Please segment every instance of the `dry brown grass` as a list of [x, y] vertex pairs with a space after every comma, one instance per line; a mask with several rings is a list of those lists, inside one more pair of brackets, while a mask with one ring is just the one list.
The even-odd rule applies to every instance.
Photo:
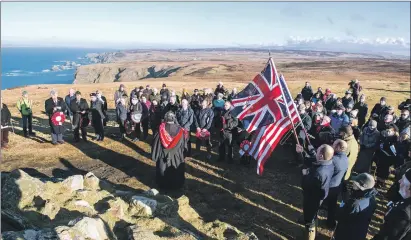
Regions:
[[[180, 213], [180, 217], [201, 231], [207, 234], [207, 226], [199, 219], [209, 222], [217, 219], [231, 224], [243, 231], [254, 231], [260, 239], [299, 239], [304, 226], [296, 222], [302, 213], [302, 196], [300, 186], [300, 173], [298, 169], [287, 164], [291, 154], [290, 149], [279, 147], [267, 164], [267, 169], [262, 177], [257, 176], [254, 162], [250, 168], [236, 164], [232, 165], [205, 161], [202, 156], [187, 160], [187, 181], [183, 191], [167, 193], [173, 196], [183, 193], [189, 197], [191, 205], [197, 213]], [[73, 143], [72, 133], [67, 133], [65, 137], [67, 141], [66, 145], [53, 146], [49, 143], [50, 139], [47, 116], [43, 114], [44, 102], [52, 88], [57, 89], [63, 98], [72, 86], [85, 96], [99, 88], [109, 100], [109, 108], [114, 109], [113, 94], [120, 83], [106, 83], [95, 85], [42, 85], [25, 87], [34, 101], [34, 129], [38, 136], [32, 140], [21, 137], [20, 117], [15, 105], [23, 89], [2, 90], [2, 96], [12, 113], [17, 134], [11, 134], [10, 149], [2, 151], [1, 171], [10, 171], [17, 168], [26, 168], [51, 176], [63, 176], [85, 171], [92, 171], [99, 177], [128, 188], [145, 190], [155, 186], [155, 165], [150, 159], [150, 145], [143, 142], [133, 143], [129, 142], [123, 143], [111, 138], [110, 134], [119, 132], [112, 121], [106, 129], [108, 138], [103, 142]], [[350, 70], [345, 69], [336, 63], [333, 68], [312, 69], [308, 68], [296, 69], [279, 68], [284, 74], [293, 95], [301, 89], [305, 81], [309, 80], [314, 88], [320, 86], [324, 89], [329, 88], [341, 96], [348, 87], [348, 81], [357, 77], [362, 83], [370, 109], [383, 96], [388, 97], [388, 104], [396, 106], [410, 96], [410, 74], [392, 72], [392, 68], [386, 71], [369, 71], [371, 68], [364, 65]], [[124, 83], [129, 91], [134, 87], [147, 84], [159, 88], [164, 81], [169, 87], [179, 92], [183, 88], [191, 90], [195, 88], [214, 87], [221, 79], [229, 89], [236, 87], [241, 89], [265, 65], [263, 60], [254, 67], [245, 67], [241, 77], [224, 66], [217, 73], [194, 77], [188, 76]], [[332, 232], [323, 228], [324, 224], [320, 223], [319, 239], [328, 239]], [[373, 222], [370, 231], [370, 236], [377, 231], [379, 222]], [[215, 142], [214, 159], [217, 150]], [[380, 210], [384, 213], [384, 208], [381, 204]], [[147, 142], [151, 142], [150, 136]]]

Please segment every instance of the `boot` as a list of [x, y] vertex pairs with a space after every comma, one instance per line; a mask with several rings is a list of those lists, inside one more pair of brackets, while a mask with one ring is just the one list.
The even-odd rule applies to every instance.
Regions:
[[304, 239], [309, 240], [315, 240], [316, 236], [316, 231], [315, 227], [313, 228], [306, 229], [306, 235]]

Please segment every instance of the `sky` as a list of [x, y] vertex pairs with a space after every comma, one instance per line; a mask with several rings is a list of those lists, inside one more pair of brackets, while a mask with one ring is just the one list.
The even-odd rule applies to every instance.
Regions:
[[155, 45], [189, 47], [212, 46], [273, 46], [311, 48], [352, 48], [388, 51], [393, 53], [410, 51], [410, 2], [156, 2], [152, 3], [148, 2], [3, 2], [1, 8], [1, 35], [2, 45], [45, 45], [128, 48], [135, 46], [151, 46]]

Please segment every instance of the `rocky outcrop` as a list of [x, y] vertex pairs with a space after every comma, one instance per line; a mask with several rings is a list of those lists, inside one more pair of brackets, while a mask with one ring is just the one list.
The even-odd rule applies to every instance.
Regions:
[[[2, 202], [2, 223], [12, 228], [2, 233], [2, 239], [25, 239], [29, 240], [46, 239], [54, 240], [61, 239], [67, 240], [84, 239], [100, 240], [111, 239], [201, 239], [205, 238], [216, 239], [255, 239], [253, 234], [246, 235], [232, 226], [217, 220], [209, 223], [203, 222], [194, 209], [190, 208], [189, 199], [185, 196], [175, 199], [161, 194], [155, 189], [151, 189], [144, 192], [124, 191], [118, 190], [112, 184], [100, 179], [91, 172], [84, 175], [74, 175], [64, 179], [35, 179], [20, 169], [2, 176], [1, 198]], [[191, 220], [183, 220], [184, 217]], [[194, 225], [187, 224], [188, 221]]]
[[86, 55], [86, 58], [92, 63], [112, 63], [126, 56], [126, 54], [122, 52], [108, 52], [106, 53], [90, 53]]

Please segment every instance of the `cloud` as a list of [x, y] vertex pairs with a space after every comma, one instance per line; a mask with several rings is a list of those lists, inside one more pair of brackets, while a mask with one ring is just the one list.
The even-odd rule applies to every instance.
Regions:
[[333, 25], [334, 23], [333, 19], [329, 16], [327, 16], [327, 21], [331, 24]]
[[395, 24], [392, 24], [380, 22], [374, 22], [373, 25], [373, 27], [381, 29], [396, 29], [399, 27]]
[[304, 38], [291, 36], [286, 42], [285, 47], [292, 48], [304, 50], [312, 49], [311, 50], [336, 51], [348, 52], [367, 53], [386, 53], [402, 55], [406, 56], [410, 56], [410, 42], [405, 40], [404, 38], [395, 38], [391, 37], [381, 38], [374, 38], [374, 39], [354, 37], [348, 38], [339, 38], [317, 37]]
[[356, 21], [361, 22], [359, 21], [364, 21], [366, 20], [362, 15], [358, 14], [351, 14], [350, 16], [350, 20], [352, 21]]
[[355, 32], [354, 34], [353, 30], [346, 28], [345, 31], [346, 36], [351, 37], [356, 37]]

